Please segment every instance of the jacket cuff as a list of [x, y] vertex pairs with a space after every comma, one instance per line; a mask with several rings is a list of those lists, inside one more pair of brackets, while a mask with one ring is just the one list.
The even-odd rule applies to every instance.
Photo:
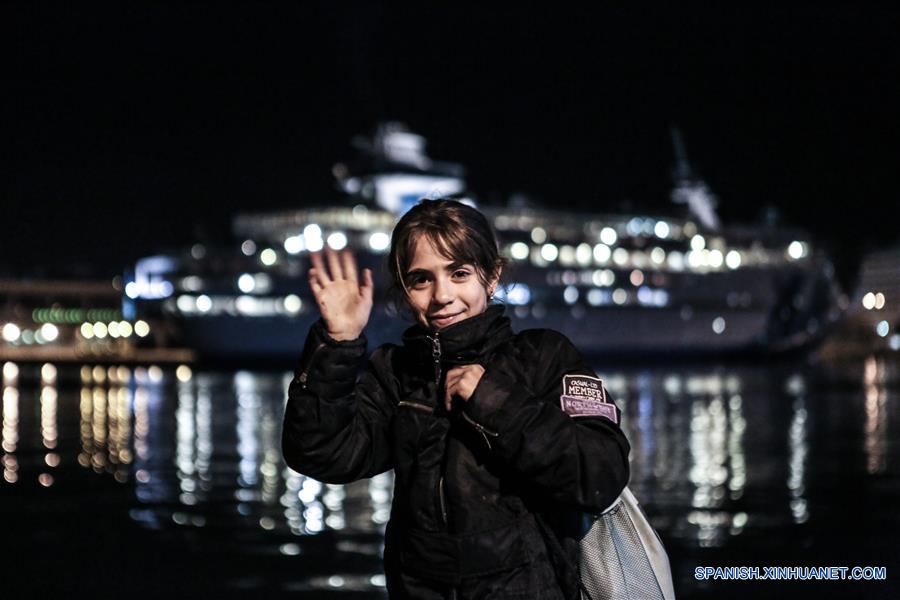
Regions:
[[[364, 333], [354, 340], [339, 341], [331, 338], [326, 331], [323, 319], [318, 319], [310, 328], [299, 363], [295, 371], [295, 378], [304, 390], [322, 383], [329, 383], [332, 391], [351, 393], [358, 369], [366, 354], [367, 342]], [[333, 387], [337, 383], [340, 389]]]

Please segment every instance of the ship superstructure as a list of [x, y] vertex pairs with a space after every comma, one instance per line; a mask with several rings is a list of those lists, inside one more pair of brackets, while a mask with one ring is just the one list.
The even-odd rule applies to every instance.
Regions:
[[[700, 353], [787, 350], [816, 340], [841, 314], [836, 301], [839, 294], [830, 262], [802, 231], [760, 226], [720, 225], [706, 184], [682, 168], [672, 199], [685, 201], [689, 208], [683, 216], [561, 211], [532, 207], [478, 205], [497, 229], [502, 251], [511, 261], [497, 299], [509, 305], [515, 328], [550, 327], [564, 332], [586, 354]], [[359, 262], [375, 272], [376, 305], [366, 333], [372, 345], [397, 339], [408, 323], [399, 318], [386, 293], [387, 275], [383, 265], [394, 224], [401, 214], [421, 198], [455, 195], [468, 203], [462, 166], [434, 161], [426, 156], [424, 139], [395, 123], [381, 126], [369, 143], [356, 142], [363, 154], [362, 162], [336, 165], [334, 171], [344, 196], [332, 205], [236, 216], [233, 221], [234, 246], [216, 249], [198, 244], [178, 255], [150, 257], [138, 262], [125, 291], [136, 312], [169, 321], [182, 333], [182, 342], [211, 357], [252, 358], [295, 358], [308, 328], [319, 315], [306, 282], [309, 251], [353, 246]]]

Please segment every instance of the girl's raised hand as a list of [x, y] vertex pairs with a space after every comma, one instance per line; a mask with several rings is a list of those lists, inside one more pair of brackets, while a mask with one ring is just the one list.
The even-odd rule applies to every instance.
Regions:
[[311, 267], [308, 274], [310, 287], [315, 297], [329, 336], [336, 340], [351, 340], [359, 337], [368, 321], [373, 303], [373, 288], [372, 273], [370, 269], [364, 269], [361, 284], [358, 276], [355, 258], [351, 250], [345, 249], [339, 253], [326, 246], [324, 252], [327, 269], [321, 252], [310, 252]]

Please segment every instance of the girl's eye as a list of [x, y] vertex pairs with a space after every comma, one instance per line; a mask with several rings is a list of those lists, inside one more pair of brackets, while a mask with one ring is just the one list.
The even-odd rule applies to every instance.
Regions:
[[420, 288], [427, 284], [427, 278], [423, 275], [413, 275], [408, 281], [408, 285], [411, 287], [418, 287]]
[[454, 276], [460, 278], [464, 278], [468, 276], [469, 272], [465, 270], [458, 270], [454, 272]]

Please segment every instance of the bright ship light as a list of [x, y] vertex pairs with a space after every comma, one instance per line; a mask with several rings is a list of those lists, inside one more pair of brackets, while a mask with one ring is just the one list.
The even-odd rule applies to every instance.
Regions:
[[390, 244], [390, 238], [388, 234], [383, 232], [375, 232], [370, 235], [368, 244], [372, 250], [379, 252], [386, 250]]
[[793, 241], [788, 247], [788, 255], [791, 259], [796, 260], [800, 259], [806, 256], [808, 252], [807, 244], [799, 241]]
[[670, 229], [669, 224], [663, 221], [656, 222], [654, 229], [654, 234], [658, 237], [664, 239], [668, 237], [670, 233]]
[[8, 342], [13, 342], [19, 339], [21, 332], [20, 328], [16, 325], [12, 323], [7, 323], [3, 328], [2, 333], [4, 340]]
[[518, 260], [526, 260], [529, 254], [529, 249], [528, 245], [522, 242], [514, 242], [510, 247], [510, 254], [513, 259]]
[[270, 266], [274, 265], [277, 260], [277, 255], [274, 250], [270, 248], [265, 248], [260, 254], [260, 261], [266, 266]]
[[59, 332], [58, 328], [54, 325], [50, 323], [45, 323], [40, 329], [40, 333], [44, 340], [48, 342], [54, 341], [58, 338]]
[[302, 300], [296, 295], [292, 294], [285, 297], [283, 302], [285, 310], [291, 314], [295, 314], [299, 313], [302, 307]]
[[330, 234], [327, 239], [327, 245], [335, 250], [341, 250], [346, 246], [348, 241], [346, 235], [342, 232], [337, 231]]
[[697, 234], [692, 237], [690, 243], [692, 250], [696, 251], [700, 251], [704, 249], [706, 244], [705, 238], [701, 235]]
[[594, 246], [593, 253], [595, 261], [600, 264], [604, 264], [610, 260], [612, 254], [611, 250], [608, 245], [600, 243]]
[[742, 261], [740, 252], [735, 250], [731, 250], [726, 254], [725, 258], [725, 262], [728, 267], [733, 270], [739, 268]]
[[238, 287], [243, 293], [248, 294], [254, 290], [256, 286], [256, 282], [254, 277], [251, 274], [245, 273], [238, 278]]
[[242, 253], [246, 256], [252, 256], [256, 251], [257, 247], [254, 241], [249, 239], [242, 242], [241, 249]]
[[582, 243], [577, 246], [576, 251], [575, 257], [578, 264], [582, 266], [587, 266], [590, 264], [592, 256], [592, 249], [590, 245], [586, 243]]
[[601, 230], [600, 235], [600, 241], [609, 246], [615, 244], [617, 240], [617, 235], [614, 229], [610, 227], [606, 227]]
[[865, 309], [872, 310], [875, 306], [876, 300], [875, 293], [869, 292], [862, 298], [862, 303]]
[[142, 320], [138, 320], [134, 325], [134, 330], [136, 334], [140, 337], [146, 337], [150, 332], [150, 328], [148, 324]]
[[301, 235], [294, 235], [296, 236], [291, 236], [285, 239], [284, 244], [285, 251], [293, 255], [297, 254], [303, 251], [306, 247], [304, 237]]
[[549, 244], [544, 244], [541, 248], [541, 257], [545, 260], [549, 262], [555, 261], [559, 254], [558, 249], [555, 245], [547, 243]]
[[196, 306], [198, 311], [203, 312], [208, 312], [212, 307], [212, 301], [210, 297], [206, 295], [199, 295], [196, 300]]

